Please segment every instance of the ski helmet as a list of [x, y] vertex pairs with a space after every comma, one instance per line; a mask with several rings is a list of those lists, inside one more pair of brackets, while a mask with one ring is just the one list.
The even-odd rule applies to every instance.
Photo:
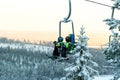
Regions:
[[58, 37], [58, 42], [62, 42], [63, 40], [63, 38], [62, 37]]

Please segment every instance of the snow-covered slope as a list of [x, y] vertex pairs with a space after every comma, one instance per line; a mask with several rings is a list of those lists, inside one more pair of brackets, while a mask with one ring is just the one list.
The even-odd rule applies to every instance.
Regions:
[[53, 51], [53, 48], [51, 47], [38, 45], [32, 44], [27, 44], [13, 43], [9, 44], [11, 43], [0, 43], [0, 47], [5, 48], [9, 47], [13, 49], [24, 49], [22, 48], [29, 50], [27, 51], [31, 50], [34, 51], [38, 51], [47, 53]]
[[93, 80], [108, 80], [113, 79], [113, 75], [104, 75], [100, 76], [95, 76]]
[[[22, 56], [24, 55], [20, 54], [17, 56], [18, 55], [13, 55], [13, 56], [8, 54], [8, 53], [5, 54], [3, 53], [4, 54], [0, 53], [2, 54], [1, 57], [2, 59], [3, 57], [3, 62], [7, 62], [7, 64], [2, 65], [2, 62], [0, 66], [3, 71], [4, 69], [4, 73], [7, 74], [6, 73], [11, 73], [7, 71], [8, 70], [13, 71], [10, 75], [10, 76], [8, 77], [6, 77], [3, 78], [3, 76], [5, 76], [3, 73], [2, 77], [0, 77], [0, 80], [4, 80], [4, 79], [8, 80], [10, 80], [6, 78], [10, 78], [9, 77], [12, 76], [16, 75], [13, 73], [20, 74], [15, 72], [22, 71], [23, 69], [25, 69], [27, 73], [27, 70], [28, 70], [29, 73], [29, 70], [27, 69], [23, 67], [25, 66], [24, 65], [27, 67], [34, 68], [34, 67], [33, 65], [32, 67], [32, 63], [36, 63], [35, 66], [37, 63], [38, 68], [37, 69], [35, 68], [35, 69], [39, 71], [40, 69], [40, 71], [43, 70], [41, 73], [36, 73], [38, 74], [42, 76], [43, 76], [43, 73], [46, 73], [47, 74], [46, 76], [51, 78], [47, 73], [51, 72], [51, 69], [49, 72], [49, 68], [47, 71], [46, 68], [47, 70], [46, 66], [49, 66], [50, 70], [52, 67], [55, 67], [53, 68], [57, 70], [54, 71], [58, 71], [57, 73], [53, 72], [57, 75], [54, 76], [58, 75], [60, 69], [61, 70], [62, 70], [63, 66], [64, 65], [66, 64], [58, 63], [58, 64], [53, 62], [53, 61], [44, 60], [40, 59], [43, 57], [44, 59], [44, 56], [40, 57], [41, 56], [37, 56], [40, 58], [35, 57], [35, 55], [31, 55], [34, 57], [31, 57], [30, 55], [26, 57], [27, 56]], [[10, 43], [12, 44], [8, 43], [0, 43], [0, 47], [5, 48], [9, 47], [13, 49], [24, 49], [22, 48], [29, 50], [36, 51], [40, 51], [42, 54], [42, 52], [47, 53], [49, 53], [53, 51], [53, 47], [44, 46], [31, 44], [24, 44]], [[94, 76], [96, 77], [92, 80], [109, 80], [113, 78], [113, 75], [103, 75], [101, 76]], [[21, 62], [24, 62], [20, 65], [22, 65], [22, 69], [20, 66], [15, 66], [15, 64], [19, 64], [20, 63], [16, 62], [20, 60], [25, 60]], [[14, 59], [10, 58], [7, 58], [9, 55], [9, 57], [12, 56], [13, 58]], [[3, 66], [6, 66], [9, 62], [9, 66], [5, 67]], [[11, 70], [11, 67], [15, 67], [13, 69], [15, 70]], [[61, 73], [65, 73], [61, 71], [60, 74]], [[16, 78], [19, 77], [18, 74]], [[27, 64], [23, 64], [26, 62]], [[59, 68], [55, 68], [57, 67], [59, 66]], [[23, 75], [25, 72], [24, 70]], [[23, 80], [25, 77], [24, 75]], [[2, 56], [6, 55], [5, 56], [5, 57]], [[35, 73], [31, 74], [34, 75], [34, 74]], [[22, 73], [21, 76], [23, 76]], [[36, 60], [39, 59], [41, 60]], [[42, 62], [45, 61], [47, 62]], [[21, 80], [23, 79], [18, 79]], [[29, 58], [30, 58], [29, 60], [28, 58]], [[27, 62], [27, 58], [28, 60]], [[16, 60], [17, 59], [19, 60]], [[7, 61], [8, 60], [10, 61]], [[45, 63], [47, 64], [44, 64]], [[21, 70], [18, 70], [19, 69]], [[5, 71], [6, 69], [6, 72]], [[60, 75], [59, 76], [60, 78]]]

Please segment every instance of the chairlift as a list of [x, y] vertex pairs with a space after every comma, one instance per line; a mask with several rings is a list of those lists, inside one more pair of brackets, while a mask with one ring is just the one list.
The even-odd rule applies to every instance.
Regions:
[[[116, 3], [112, 6], [105, 4], [97, 2], [90, 0], [85, 0], [89, 2], [90, 2], [104, 6], [109, 7], [112, 9], [111, 19], [105, 21], [114, 20], [114, 15], [115, 9], [118, 9], [119, 11], [120, 7], [120, 0], [114, 0], [115, 2]], [[119, 30], [120, 32], [120, 27], [116, 25], [116, 26], [114, 26], [110, 27], [110, 29], [113, 34], [114, 35], [110, 35], [109, 38], [109, 46], [110, 48], [110, 43], [112, 40], [112, 39], [116, 37], [116, 38], [119, 37], [120, 37], [119, 34], [114, 32], [113, 29], [116, 29], [117, 26]], [[113, 23], [108, 23], [111, 24]]]
[[[75, 43], [75, 39], [74, 26], [73, 22], [70, 18], [71, 14], [71, 0], [67, 0], [69, 1], [69, 11], [67, 17], [66, 17], [62, 20], [60, 20], [59, 25], [59, 32], [58, 41], [59, 43], [59, 38], [62, 38], [62, 30], [60, 29], [64, 27], [60, 26], [65, 23], [71, 23], [71, 29], [72, 31], [69, 35], [69, 39], [71, 40], [69, 40], [71, 44], [72, 42], [73, 46]], [[58, 53], [56, 52], [54, 52], [55, 50], [56, 49], [58, 49], [58, 51], [63, 58], [62, 54], [64, 53], [66, 58], [66, 52], [64, 52], [64, 47], [63, 49], [64, 45], [60, 45], [60, 47], [58, 48], [55, 48], [54, 50], [53, 53], [54, 56], [54, 53]], [[56, 45], [55, 43], [55, 47], [56, 47]], [[64, 39], [62, 39], [62, 40], [63, 40]]]

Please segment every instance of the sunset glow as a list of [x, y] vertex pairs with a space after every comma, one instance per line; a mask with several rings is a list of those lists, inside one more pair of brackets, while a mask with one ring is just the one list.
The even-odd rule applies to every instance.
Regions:
[[[52, 41], [57, 40], [58, 36], [58, 32], [59, 22], [60, 20], [64, 20], [62, 19], [67, 16], [68, 12], [68, 0], [1, 0], [0, 3], [0, 37], [7, 37], [7, 38], [24, 40], [24, 39], [32, 41], [30, 42], [44, 41], [42, 40], [48, 41]], [[106, 7], [99, 5], [87, 2], [84, 0], [71, 0], [72, 2], [72, 13], [71, 18], [74, 22], [75, 31], [75, 35], [79, 35], [80, 26], [81, 28], [83, 24], [84, 28], [85, 26], [86, 35], [90, 38], [88, 44], [92, 46], [99, 46], [107, 43], [108, 42], [108, 38], [110, 33], [109, 28], [103, 21], [104, 19], [109, 18], [110, 18], [111, 14], [111, 8]], [[63, 35], [67, 36], [69, 33], [68, 29], [71, 28], [71, 25], [62, 24], [63, 30]], [[103, 3], [105, 4], [112, 5], [113, 3], [113, 1], [107, 0], [102, 0], [104, 1], [98, 0], [95, 1]], [[119, 11], [118, 11], [114, 14], [119, 14]], [[114, 17], [119, 17], [118, 15]]]

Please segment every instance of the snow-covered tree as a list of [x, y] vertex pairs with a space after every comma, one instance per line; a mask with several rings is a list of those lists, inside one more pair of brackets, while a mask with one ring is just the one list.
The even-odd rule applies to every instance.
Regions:
[[92, 61], [92, 57], [91, 53], [90, 53], [88, 48], [87, 45], [88, 37], [84, 35], [85, 33], [84, 29], [82, 26], [80, 33], [80, 35], [78, 35], [78, 40], [77, 38], [78, 42], [76, 44], [76, 48], [71, 52], [76, 54], [74, 55], [75, 59], [76, 59], [74, 64], [71, 66], [65, 69], [65, 70], [67, 73], [65, 78], [63, 79], [60, 80], [91, 80], [93, 79], [93, 75], [96, 75], [94, 74], [99, 73], [91, 67], [96, 66], [97, 66], [97, 63], [96, 63]]
[[110, 26], [109, 30], [113, 30], [117, 28], [117, 26], [119, 30], [120, 28], [120, 20], [112, 18], [113, 19], [108, 19], [104, 20], [108, 26]]
[[115, 1], [114, 6], [118, 9], [120, 9], [120, 0], [113, 0]]
[[[120, 27], [120, 20], [112, 19], [108, 19], [110, 20], [105, 20], [110, 27], [111, 28], [110, 31], [111, 30], [112, 31], [112, 35], [109, 36], [109, 45], [103, 52], [104, 55], [105, 53], [105, 56], [108, 61], [109, 62], [114, 65], [115, 65], [115, 68], [120, 68], [120, 44], [119, 39], [120, 41], [120, 36], [118, 32], [114, 30], [118, 27], [120, 29], [119, 25]], [[114, 79], [112, 80], [118, 80], [120, 77], [120, 71], [118, 70], [117, 70], [114, 76]], [[111, 29], [112, 26], [111, 25], [114, 21], [115, 26], [114, 24], [114, 28], [112, 28]], [[109, 23], [111, 24], [108, 24]]]

